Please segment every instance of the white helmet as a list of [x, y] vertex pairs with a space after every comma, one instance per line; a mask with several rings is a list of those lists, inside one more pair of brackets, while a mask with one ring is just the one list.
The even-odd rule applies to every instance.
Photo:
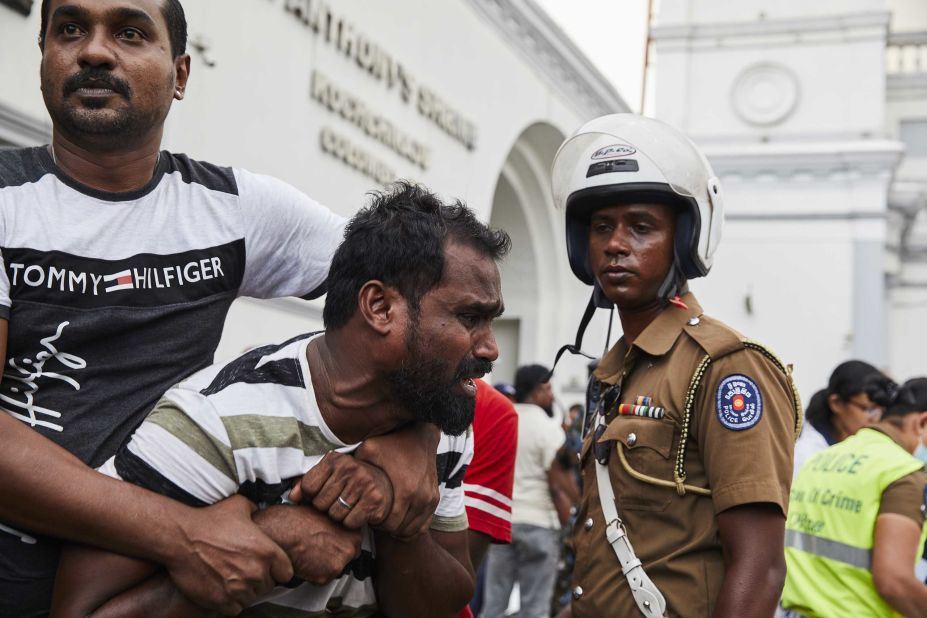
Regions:
[[589, 221], [592, 211], [602, 207], [628, 202], [665, 203], [680, 207], [675, 233], [675, 263], [661, 292], [669, 297], [681, 292], [686, 280], [706, 275], [710, 270], [714, 253], [720, 240], [723, 221], [723, 203], [720, 183], [705, 157], [689, 138], [663, 122], [631, 113], [622, 113], [600, 117], [587, 123], [561, 145], [554, 159], [552, 170], [552, 191], [556, 207], [565, 210], [567, 247], [570, 265], [575, 275], [586, 284], [596, 285], [588, 257]]

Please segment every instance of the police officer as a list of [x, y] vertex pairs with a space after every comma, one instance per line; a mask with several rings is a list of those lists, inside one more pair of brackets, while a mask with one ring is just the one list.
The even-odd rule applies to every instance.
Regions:
[[565, 212], [569, 262], [576, 277], [594, 288], [584, 325], [597, 306], [617, 308], [624, 336], [602, 359], [591, 380], [587, 409], [592, 416], [581, 454], [584, 488], [574, 536], [577, 555], [573, 585], [573, 615], [577, 618], [623, 616], [772, 616], [785, 578], [783, 536], [800, 406], [787, 369], [771, 352], [705, 314], [687, 287], [687, 279], [707, 275], [720, 238], [723, 216], [721, 187], [704, 156], [687, 137], [662, 122], [631, 114], [615, 114], [592, 120], [562, 145], [552, 165], [554, 200]]
[[791, 496], [792, 508], [788, 519], [786, 535], [788, 573], [782, 603], [789, 616], [827, 617], [832, 616], [927, 616], [927, 587], [915, 575], [913, 567], [927, 538], [925, 511], [927, 500], [927, 474], [922, 461], [913, 456], [927, 433], [927, 378], [919, 378], [885, 389], [884, 382], [872, 382], [868, 394], [874, 403], [884, 406], [882, 421], [813, 456], [797, 475]]

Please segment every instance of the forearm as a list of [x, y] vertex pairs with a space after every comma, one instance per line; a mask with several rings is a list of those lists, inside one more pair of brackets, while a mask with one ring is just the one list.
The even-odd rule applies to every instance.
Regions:
[[558, 489], [551, 491], [551, 496], [554, 507], [556, 513], [561, 527], [564, 527], [568, 525], [572, 511], [573, 505], [566, 493]]
[[744, 617], [771, 618], [775, 613], [785, 580], [785, 562], [771, 564], [747, 557], [725, 564], [725, 574], [714, 612], [715, 618]]
[[467, 534], [468, 536], [468, 546], [471, 565], [474, 572], [478, 571], [488, 550], [492, 543], [492, 538], [490, 535], [470, 529]]
[[76, 545], [66, 545], [62, 551], [56, 576], [51, 613], [56, 618], [83, 618], [90, 615], [109, 601], [140, 585], [158, 572], [159, 567], [154, 563], [113, 553], [98, 548]]
[[111, 554], [102, 561], [97, 560], [102, 553], [93, 549], [81, 566], [73, 561], [68, 565], [68, 558], [63, 562], [57, 578], [51, 614], [53, 618], [126, 618], [156, 616], [163, 618], [205, 618], [214, 614], [200, 608], [188, 600], [178, 591], [165, 572], [152, 563]]
[[376, 583], [379, 608], [389, 618], [454, 618], [472, 597], [474, 589], [474, 577], [471, 569], [463, 564], [434, 540], [431, 534], [422, 535], [410, 542], [398, 541], [385, 534], [377, 533], [375, 539], [377, 556]]
[[[104, 618], [128, 616], [199, 617], [214, 615], [189, 601], [182, 595], [164, 571], [155, 563], [125, 556], [94, 547], [70, 545], [63, 550], [56, 578], [52, 611], [54, 618], [83, 618], [89, 616]], [[252, 516], [260, 529], [277, 542], [280, 530], [271, 516], [280, 509], [294, 509], [298, 507], [272, 507], [266, 511], [258, 511]]]
[[186, 509], [180, 504], [134, 486], [107, 477], [86, 466], [76, 457], [7, 414], [0, 412], [0, 468], [3, 480], [0, 484], [0, 520], [12, 526], [77, 542], [106, 548], [116, 552], [161, 561], [171, 553], [173, 545], [180, 541], [181, 529], [178, 524]]
[[159, 616], [159, 618], [207, 618], [215, 614], [199, 607], [186, 599], [177, 589], [166, 574], [162, 572], [150, 578], [140, 585], [114, 598], [95, 611], [89, 614], [89, 618], [146, 618], [152, 616]]
[[911, 576], [899, 576], [893, 583], [890, 591], [886, 591], [882, 594], [888, 604], [899, 613], [908, 618], [927, 618], [927, 585]]
[[569, 468], [565, 467], [555, 458], [548, 471], [548, 486], [552, 501], [561, 526], [566, 526], [569, 522], [573, 507], [580, 500], [579, 492], [575, 478]]

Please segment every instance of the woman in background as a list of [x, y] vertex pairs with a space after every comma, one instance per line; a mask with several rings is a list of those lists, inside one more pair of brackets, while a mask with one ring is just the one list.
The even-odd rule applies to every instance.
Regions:
[[849, 360], [838, 365], [831, 374], [827, 388], [819, 391], [812, 396], [806, 409], [805, 424], [795, 449], [794, 479], [805, 462], [813, 455], [855, 434], [858, 430], [879, 420], [882, 409], [870, 399], [864, 389], [869, 382], [877, 382], [883, 387], [891, 381], [874, 366], [860, 360]]

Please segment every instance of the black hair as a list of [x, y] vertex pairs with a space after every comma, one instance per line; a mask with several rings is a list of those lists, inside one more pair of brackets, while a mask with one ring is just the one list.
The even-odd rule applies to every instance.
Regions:
[[891, 382], [884, 374], [871, 364], [857, 360], [850, 360], [842, 363], [833, 370], [826, 389], [822, 389], [814, 394], [809, 401], [805, 415], [808, 422], [830, 442], [833, 438], [835, 432], [832, 419], [834, 413], [829, 404], [829, 395], [836, 395], [843, 401], [847, 401], [855, 395], [866, 392], [868, 385], [877, 383], [886, 385]]
[[868, 384], [866, 391], [871, 400], [884, 408], [883, 419], [889, 417], [899, 417], [914, 412], [927, 411], [927, 378], [912, 378], [900, 386], [890, 380], [888, 383], [873, 381]]
[[343, 327], [356, 312], [360, 288], [369, 281], [377, 280], [397, 289], [409, 304], [414, 315], [417, 311], [422, 296], [441, 282], [445, 267], [445, 246], [450, 241], [464, 244], [496, 260], [505, 256], [512, 245], [507, 232], [491, 229], [477, 219], [474, 213], [459, 200], [447, 205], [422, 185], [400, 180], [384, 191], [371, 193], [371, 203], [354, 215], [346, 227], [343, 241], [333, 257], [328, 279], [328, 291], [323, 312], [324, 327], [333, 330]]
[[521, 403], [525, 401], [537, 387], [546, 382], [549, 372], [548, 368], [538, 364], [533, 364], [520, 367], [517, 369], [515, 377], [515, 401]]
[[[163, 0], [162, 13], [166, 22], [169, 34], [172, 55], [174, 59], [186, 53], [187, 37], [188, 37], [186, 16], [180, 0]], [[49, 19], [48, 10], [48, 0], [42, 0], [41, 9], [41, 22], [39, 38], [40, 49], [44, 50]]]

